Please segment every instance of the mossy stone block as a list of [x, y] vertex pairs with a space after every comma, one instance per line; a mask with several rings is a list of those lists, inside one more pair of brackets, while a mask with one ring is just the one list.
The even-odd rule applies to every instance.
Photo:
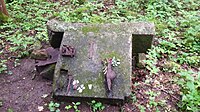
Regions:
[[[133, 53], [144, 53], [150, 48], [152, 43], [153, 37], [155, 33], [154, 24], [145, 22], [131, 23], [107, 24], [90, 24], [70, 23], [66, 23], [53, 20], [48, 25], [48, 29], [58, 32], [64, 32], [64, 33], [60, 47], [61, 46], [65, 45], [74, 47], [76, 51], [75, 57], [68, 57], [60, 55], [57, 63], [55, 68], [53, 86], [53, 90], [54, 96], [61, 98], [61, 97], [74, 100], [78, 98], [79, 99], [87, 100], [88, 99], [100, 99], [117, 102], [118, 101], [124, 101], [125, 98], [131, 94], [131, 80], [133, 60]], [[105, 76], [103, 73], [103, 67], [102, 61], [105, 59], [112, 58], [114, 57], [120, 59], [121, 64], [117, 67], [114, 67], [114, 72], [116, 73], [116, 77], [113, 81], [112, 85], [113, 95], [112, 97], [108, 97], [108, 93]], [[73, 80], [79, 80], [79, 85], [84, 84], [85, 88], [81, 93], [73, 89], [73, 85], [71, 81], [70, 86], [68, 86], [69, 82], [69, 74], [73, 76]], [[89, 89], [88, 85], [92, 84], [92, 89]], [[67, 71], [67, 73], [61, 71]], [[68, 92], [68, 88], [70, 88]]]
[[[112, 30], [111, 25], [109, 30], [107, 27], [109, 26], [99, 26], [98, 32], [95, 28], [95, 31], [91, 30], [92, 31], [85, 30], [79, 29], [81, 30], [75, 30], [65, 31], [63, 39], [61, 45], [68, 45], [74, 47], [76, 51], [75, 57], [70, 57], [60, 56], [56, 66], [54, 77], [54, 92], [55, 96], [71, 97], [94, 98], [107, 99], [111, 99], [124, 100], [126, 96], [129, 96], [131, 92], [130, 85], [131, 85], [131, 81], [130, 77], [132, 73], [132, 68], [131, 70], [132, 64], [132, 35], [129, 34], [123, 31], [116, 31], [118, 32]], [[102, 60], [112, 58], [114, 57], [120, 59], [121, 64], [117, 67], [114, 67], [114, 70], [117, 75], [112, 84], [113, 95], [112, 98], [107, 96], [107, 90], [105, 80], [105, 76], [103, 73], [103, 67]], [[69, 74], [73, 75], [73, 80], [79, 80], [80, 84], [84, 84], [85, 88], [80, 94], [77, 90], [71, 89], [74, 88], [70, 86], [71, 88], [69, 92], [67, 92], [68, 82], [68, 77], [67, 73], [63, 74], [62, 75], [61, 70], [67, 70]], [[97, 26], [88, 26], [88, 29], [92, 29], [91, 27], [97, 28]], [[92, 89], [89, 89], [88, 84], [92, 84]]]

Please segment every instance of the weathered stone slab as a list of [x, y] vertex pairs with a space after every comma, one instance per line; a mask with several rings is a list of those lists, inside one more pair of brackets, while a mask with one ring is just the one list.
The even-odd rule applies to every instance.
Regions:
[[[155, 31], [154, 24], [146, 22], [134, 22], [130, 23], [126, 22], [124, 23], [120, 23], [117, 25], [113, 25], [111, 26], [113, 31], [123, 31], [127, 33], [132, 34], [133, 49], [133, 53], [143, 53], [147, 51], [147, 49], [150, 49], [152, 44], [153, 36], [155, 35]], [[83, 27], [87, 26], [87, 24], [79, 23], [68, 23], [56, 20], [57, 19], [53, 19], [47, 22], [47, 27], [50, 40], [50, 44], [57, 47], [58, 46], [57, 43], [61, 43], [62, 38], [63, 32], [71, 30], [79, 30]], [[89, 31], [92, 30], [96, 30], [92, 28], [84, 28], [83, 30]], [[105, 30], [109, 30], [107, 29], [111, 27], [106, 28], [105, 26]], [[98, 24], [101, 26], [104, 24]], [[107, 24], [104, 26], [108, 25], [109, 26], [109, 24]], [[53, 35], [50, 33], [53, 32]]]
[[[131, 91], [131, 79], [133, 59], [132, 58], [132, 54], [139, 53], [144, 53], [150, 48], [154, 33], [154, 25], [150, 23], [131, 23], [109, 24], [84, 24], [76, 23], [72, 24], [61, 22], [55, 20], [51, 20], [51, 22], [47, 22], [48, 30], [60, 32], [65, 32], [60, 46], [66, 45], [74, 47], [76, 51], [75, 57], [68, 57], [60, 55], [55, 69], [53, 87], [54, 96], [66, 98], [85, 98], [84, 100], [91, 98], [100, 99], [106, 99], [119, 101], [123, 101], [126, 96], [130, 95]], [[121, 64], [113, 69], [116, 74], [116, 77], [113, 81], [112, 87], [113, 93], [111, 98], [108, 94], [108, 89], [106, 83], [105, 75], [103, 73], [103, 67], [102, 61], [105, 59], [112, 58], [114, 57], [120, 59]], [[79, 85], [84, 84], [85, 88], [81, 93], [73, 89], [73, 80], [79, 80]], [[88, 85], [92, 84], [92, 89], [89, 89]], [[73, 79], [69, 81], [72, 77]]]
[[[103, 67], [102, 60], [115, 57], [121, 60], [121, 64], [117, 67], [113, 68], [117, 76], [113, 81], [112, 89], [113, 91], [113, 95], [111, 99], [115, 99], [124, 100], [124, 97], [130, 95], [131, 91], [130, 88], [131, 82], [130, 78], [132, 71], [132, 44], [131, 39], [132, 41], [132, 35], [122, 30], [112, 29], [113, 25], [101, 25], [103, 26], [95, 25], [83, 27], [79, 30], [75, 30], [65, 31], [61, 46], [66, 45], [73, 46], [76, 50], [75, 57], [66, 57], [60, 56], [56, 66], [54, 77], [54, 92], [55, 96], [77, 97], [94, 98], [109, 98], [107, 92], [105, 80], [105, 76], [103, 73]], [[72, 84], [70, 90], [71, 91], [67, 92], [68, 78], [67, 73], [62, 74], [61, 71], [64, 70], [68, 70], [68, 73], [72, 75], [74, 80], [79, 80], [80, 84], [84, 84], [85, 88], [81, 94], [77, 90], [73, 90]], [[87, 85], [92, 84], [92, 89], [89, 89]]]
[[66, 23], [61, 21], [55, 20], [57, 19], [53, 19], [47, 22], [47, 26], [49, 41], [52, 47], [57, 48], [59, 48], [62, 40], [63, 36], [65, 30], [74, 29], [84, 26], [84, 24], [78, 23]]

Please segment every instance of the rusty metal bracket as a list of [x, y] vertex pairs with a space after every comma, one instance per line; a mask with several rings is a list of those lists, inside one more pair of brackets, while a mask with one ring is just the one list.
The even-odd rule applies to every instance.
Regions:
[[63, 45], [61, 48], [61, 55], [63, 56], [67, 56], [74, 57], [75, 55], [75, 48], [71, 46], [67, 45]]
[[68, 94], [70, 90], [70, 86], [72, 82], [73, 78], [73, 76], [69, 74], [68, 77], [68, 81], [67, 90], [67, 94]]
[[108, 62], [107, 68], [106, 79], [108, 90], [108, 97], [111, 98], [113, 96], [111, 87], [112, 87], [113, 80], [116, 78], [116, 74], [112, 68], [112, 59], [109, 59]]
[[36, 68], [38, 66], [44, 66], [52, 64], [57, 62], [59, 54], [59, 50], [57, 49], [55, 49], [51, 47], [47, 48], [46, 50], [49, 56], [46, 60], [36, 60], [36, 65], [35, 63]]

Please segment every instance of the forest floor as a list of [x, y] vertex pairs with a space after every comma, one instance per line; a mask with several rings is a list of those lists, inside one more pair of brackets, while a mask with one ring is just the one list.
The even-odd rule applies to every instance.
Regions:
[[[34, 66], [34, 59], [22, 59], [20, 65], [14, 68], [12, 64], [10, 64], [10, 72], [12, 72], [12, 75], [0, 75], [0, 86], [1, 90], [0, 95], [0, 99], [3, 104], [0, 108], [0, 112], [5, 112], [9, 110], [13, 110], [15, 112], [35, 112], [39, 111], [38, 107], [43, 107], [42, 112], [49, 112], [48, 104], [52, 101], [57, 102], [62, 105], [58, 108], [62, 112], [66, 111], [64, 106], [72, 104], [69, 102], [63, 102], [57, 101], [52, 98], [52, 81], [45, 79], [34, 71], [35, 67]], [[176, 105], [179, 98], [179, 94], [170, 94], [170, 92], [179, 92], [178, 86], [169, 84], [170, 79], [170, 74], [164, 74], [160, 77], [156, 77], [153, 79], [159, 81], [154, 81], [149, 85], [144, 83], [144, 79], [148, 72], [144, 70], [138, 70], [140, 69], [134, 71], [138, 77], [134, 78], [133, 77], [133, 81], [138, 82], [138, 86], [132, 86], [135, 94], [129, 98], [127, 102], [120, 106], [115, 106], [103, 104], [106, 108], [102, 112], [121, 112], [119, 111], [128, 112], [139, 112], [139, 110], [142, 110], [142, 105], [146, 105], [150, 103], [158, 103], [158, 107], [161, 110], [167, 110], [172, 111], [170, 110], [176, 111]], [[77, 108], [82, 112], [92, 112], [92, 107], [86, 103], [80, 101], [81, 105]], [[149, 95], [156, 95], [156, 101], [154, 102], [148, 99]], [[161, 84], [161, 83], [165, 85], [163, 88], [156, 88], [156, 85]], [[152, 110], [148, 110], [149, 112], [156, 111], [156, 108], [152, 108]], [[166, 101], [166, 107], [162, 106], [165, 102], [160, 101]], [[69, 111], [74, 112], [74, 108]], [[152, 91], [155, 93], [146, 93]], [[33, 79], [34, 74], [37, 76]], [[155, 94], [159, 93], [159, 97]], [[157, 78], [163, 78], [161, 80]], [[138, 101], [134, 101], [135, 98]]]
[[[0, 95], [0, 99], [3, 100], [3, 104], [0, 108], [0, 112], [5, 112], [9, 110], [13, 110], [15, 112], [39, 112], [38, 107], [43, 106], [44, 108], [42, 112], [49, 112], [48, 105], [50, 101], [57, 101], [52, 98], [52, 81], [43, 78], [37, 74], [37, 75], [33, 80], [32, 78], [35, 73], [34, 70], [34, 60], [30, 59], [22, 59], [21, 62], [20, 66], [11, 70], [13, 73], [13, 75], [1, 75], [0, 78], [0, 86], [1, 90]], [[84, 103], [79, 106], [79, 109], [83, 112], [91, 112], [91, 107]], [[106, 109], [103, 111], [108, 112], [115, 111], [115, 112], [119, 111], [119, 107], [117, 106], [110, 106], [108, 105]], [[64, 106], [71, 103], [72, 102], [62, 102], [60, 108], [61, 112], [64, 111]], [[70, 110], [73, 111], [73, 110], [74, 109]]]

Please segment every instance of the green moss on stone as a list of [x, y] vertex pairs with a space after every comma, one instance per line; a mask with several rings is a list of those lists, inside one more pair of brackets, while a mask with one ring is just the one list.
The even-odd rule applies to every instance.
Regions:
[[0, 13], [0, 23], [3, 22], [7, 22], [9, 18], [9, 17], [4, 14], [1, 12]]
[[87, 32], [91, 32], [98, 33], [100, 28], [101, 27], [99, 27], [95, 25], [91, 26], [88, 26], [82, 27], [82, 32], [85, 34], [89, 33]]
[[121, 60], [122, 58], [118, 53], [113, 51], [114, 52], [106, 53], [101, 53], [101, 59], [107, 59], [115, 57], [116, 58]]
[[[98, 77], [94, 78], [91, 77], [91, 78], [92, 79], [83, 81], [79, 80], [80, 82], [80, 84], [84, 84], [85, 88], [82, 93], [78, 93], [81, 94], [83, 96], [93, 96], [95, 92], [96, 93], [99, 94], [99, 92], [103, 92], [102, 94], [106, 94], [102, 91], [102, 89], [105, 90], [104, 87], [105, 89], [104, 84], [104, 77], [103, 73], [99, 73]], [[90, 89], [88, 88], [88, 84], [92, 84], [92, 89]], [[97, 88], [99, 90], [94, 90]], [[77, 79], [81, 79], [79, 78], [81, 77], [77, 78]], [[84, 74], [83, 76], [85, 76]]]

